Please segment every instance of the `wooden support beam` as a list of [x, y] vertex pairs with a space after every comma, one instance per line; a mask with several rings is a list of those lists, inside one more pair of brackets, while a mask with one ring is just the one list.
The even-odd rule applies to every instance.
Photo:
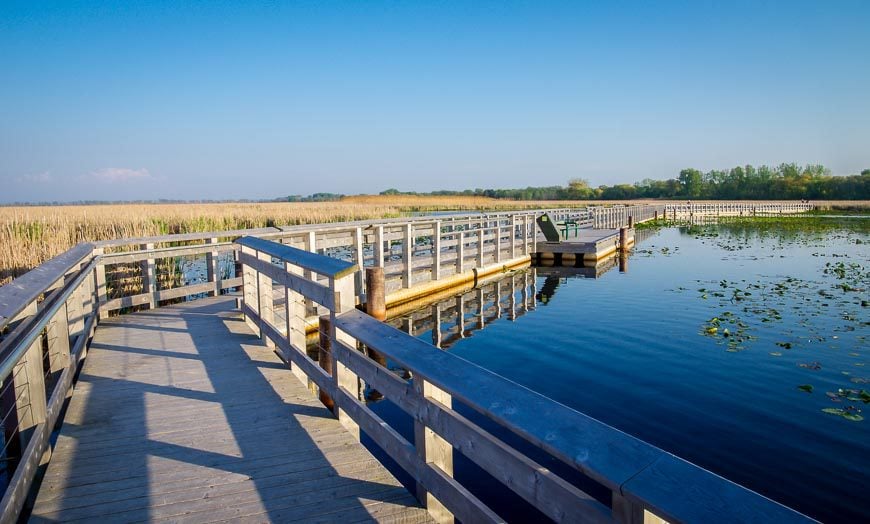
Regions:
[[432, 276], [432, 280], [440, 280], [441, 276], [441, 245], [442, 241], [441, 234], [441, 221], [435, 221], [433, 225], [432, 248], [433, 263]]
[[[149, 295], [146, 305], [149, 310], [160, 306], [157, 300], [157, 284], [156, 265], [154, 257], [141, 261], [140, 267], [142, 282], [142, 293]], [[140, 246], [140, 251], [150, 251], [155, 248], [155, 244], [151, 243], [147, 243]]]
[[413, 228], [413, 224], [411, 223], [404, 224], [403, 233], [402, 259], [403, 263], [403, 279], [402, 284], [405, 289], [410, 288], [413, 284], [413, 249], [414, 245]]
[[[424, 463], [433, 465], [439, 469], [448, 477], [453, 477], [453, 449], [450, 443], [441, 437], [419, 420], [415, 420], [414, 426], [415, 440], [415, 446], [418, 455]], [[455, 519], [453, 515], [444, 504], [432, 495], [422, 484], [417, 482], [417, 497], [434, 519], [440, 523], [453, 523]], [[416, 393], [424, 398], [428, 398], [448, 409], [452, 409], [452, 399], [449, 394], [428, 382], [421, 375], [417, 374], [413, 378], [413, 386]]]
[[[213, 290], [208, 292], [208, 296], [216, 296], [220, 294], [221, 287], [220, 286], [221, 275], [219, 271], [219, 253], [216, 251], [206, 253], [207, 282], [215, 284]], [[205, 240], [206, 244], [216, 244], [218, 240], [217, 238], [209, 238]]]

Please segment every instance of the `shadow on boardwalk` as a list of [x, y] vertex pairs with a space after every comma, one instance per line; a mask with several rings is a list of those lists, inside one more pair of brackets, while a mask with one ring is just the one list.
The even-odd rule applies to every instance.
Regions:
[[30, 519], [37, 522], [105, 519], [112, 522], [154, 521], [193, 522], [233, 520], [312, 521], [429, 520], [425, 510], [418, 508], [416, 501], [332, 416], [252, 333], [232, 308], [233, 298], [221, 297], [113, 318], [99, 325]]

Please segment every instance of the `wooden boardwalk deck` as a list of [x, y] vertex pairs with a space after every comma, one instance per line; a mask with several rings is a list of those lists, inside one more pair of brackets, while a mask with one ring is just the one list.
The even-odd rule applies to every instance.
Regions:
[[101, 323], [91, 346], [31, 516], [34, 522], [104, 519], [109, 522], [169, 521], [175, 522], [262, 521], [380, 521], [429, 522], [429, 515], [383, 466], [321, 405], [274, 354], [254, 337], [233, 307], [233, 297], [219, 297], [117, 317]]

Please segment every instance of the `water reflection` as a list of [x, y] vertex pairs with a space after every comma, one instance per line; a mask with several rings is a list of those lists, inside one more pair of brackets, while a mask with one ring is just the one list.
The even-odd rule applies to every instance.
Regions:
[[536, 267], [524, 270], [512, 272], [507, 276], [500, 275], [492, 280], [482, 282], [475, 288], [447, 299], [387, 320], [388, 324], [415, 337], [431, 330], [431, 343], [442, 349], [448, 349], [459, 340], [472, 336], [473, 332], [481, 330], [493, 323], [502, 319], [513, 321], [535, 309]]

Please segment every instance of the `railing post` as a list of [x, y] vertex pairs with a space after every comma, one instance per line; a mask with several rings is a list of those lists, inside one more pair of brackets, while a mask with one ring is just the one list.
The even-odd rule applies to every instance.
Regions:
[[[142, 292], [149, 295], [147, 301], [147, 305], [150, 310], [159, 306], [156, 295], [157, 289], [157, 281], [155, 259], [149, 258], [141, 262], [142, 282]], [[147, 243], [140, 246], [140, 250], [145, 251], [150, 251], [154, 249], [155, 243]]]
[[[274, 324], [274, 305], [273, 284], [272, 279], [262, 272], [256, 271], [256, 282], [258, 306], [258, 313], [261, 325]], [[275, 343], [269, 337], [264, 335], [264, 331], [261, 327], [259, 331], [260, 337], [265, 342], [267, 347], [274, 347]], [[271, 265], [271, 256], [265, 253], [257, 252], [257, 258]]]
[[[243, 290], [242, 297], [242, 301], [245, 306], [253, 310], [255, 314], [259, 317], [259, 306], [258, 289], [257, 272], [250, 265], [242, 263], [242, 270]], [[259, 322], [255, 322], [247, 313], [243, 307], [243, 315], [247, 324], [256, 336], [260, 337], [261, 334]], [[249, 248], [242, 246], [241, 249], [242, 253], [257, 257], [257, 252]]]
[[[461, 274], [464, 270], [464, 260], [465, 256], [464, 243], [464, 230], [459, 230], [457, 235], [455, 235], [457, 243], [457, 251], [456, 270], [456, 274]], [[455, 228], [453, 233], [456, 233]]]
[[363, 232], [361, 227], [356, 227], [354, 231], [354, 260], [359, 270], [357, 278], [359, 279], [358, 284], [358, 289], [361, 290], [365, 289], [365, 272], [363, 271], [364, 265], [364, 251]]
[[[214, 284], [214, 288], [208, 292], [208, 296], [216, 296], [220, 295], [221, 285], [218, 262], [219, 262], [219, 254], [215, 251], [206, 253], [207, 281]], [[209, 238], [204, 241], [208, 244], [217, 244], [217, 238]]]
[[501, 262], [502, 258], [501, 252], [502, 248], [502, 229], [500, 221], [501, 219], [497, 217], [495, 221], [496, 226], [495, 231], [495, 262], [497, 263]]
[[435, 221], [433, 225], [432, 248], [433, 265], [432, 274], [432, 280], [440, 280], [441, 276], [441, 221]]
[[479, 227], [477, 234], [478, 247], [477, 266], [478, 268], [482, 268], [484, 265], [484, 253], [485, 231], [483, 227]]
[[[290, 351], [296, 351], [303, 355], [306, 355], [306, 307], [303, 295], [292, 290], [289, 286], [284, 286], [285, 310], [285, 329]], [[291, 370], [302, 383], [309, 387], [311, 383], [308, 377], [300, 367], [291, 361], [290, 355], [286, 355], [286, 359], [290, 365]], [[285, 262], [285, 270], [289, 273], [296, 274], [304, 279], [303, 271], [297, 266]]]
[[[321, 315], [319, 318], [319, 334], [318, 365], [331, 376], [333, 376], [333, 360], [330, 334], [331, 328], [330, 315]], [[318, 395], [322, 403], [335, 414], [337, 415], [333, 399], [325, 392], [322, 389]]]
[[[448, 476], [453, 477], [453, 450], [452, 445], [418, 420], [414, 421], [415, 445], [418, 456], [426, 463], [438, 468]], [[425, 505], [430, 515], [439, 523], [454, 523], [454, 516], [445, 506], [422, 486], [419, 482], [417, 488], [417, 496], [421, 503]], [[413, 386], [416, 393], [422, 397], [439, 404], [448, 409], [452, 409], [452, 397], [444, 391], [427, 382], [425, 378], [418, 374], [413, 377]]]
[[413, 272], [413, 241], [413, 224], [409, 222], [404, 225], [403, 232], [403, 253], [402, 257], [403, 265], [403, 277], [402, 282], [403, 288], [409, 288], [412, 286]]
[[517, 256], [517, 219], [515, 214], [512, 214], [511, 217], [510, 241], [511, 243], [510, 247], [511, 251], [511, 259], [515, 259]]
[[52, 374], [59, 373], [69, 365], [70, 353], [69, 320], [68, 306], [65, 302], [58, 312], [51, 320], [47, 328], [47, 334], [49, 354], [49, 369]]
[[25, 447], [30, 436], [30, 429], [45, 421], [47, 404], [43, 364], [43, 333], [41, 333], [32, 344], [14, 369], [16, 406], [19, 422], [19, 429], [22, 440], [21, 445]]
[[[330, 313], [330, 338], [334, 341], [343, 343], [353, 349], [356, 349], [356, 340], [348, 334], [336, 328], [335, 317], [343, 313], [350, 311], [355, 308], [354, 276], [351, 274], [337, 279], [331, 279], [330, 283], [335, 299], [335, 308]], [[346, 390], [347, 394], [356, 399], [360, 399], [360, 385], [358, 376], [349, 368], [337, 359], [333, 357], [332, 364], [332, 375], [338, 388]], [[346, 429], [359, 440], [360, 432], [358, 424], [341, 407], [341, 402], [338, 402], [336, 413], [339, 420]]]
[[[107, 292], [106, 269], [104, 264], [98, 264], [95, 269], [95, 293], [97, 302], [101, 305], [107, 303]], [[108, 318], [108, 311], [101, 309], [99, 315], [100, 319]], [[93, 253], [98, 256], [103, 254], [103, 248], [96, 248]]]
[[[66, 304], [66, 308], [68, 321], [68, 336], [73, 339], [77, 337], [84, 329], [84, 307], [87, 291], [90, 287], [91, 279], [86, 279], [69, 297]], [[67, 283], [71, 281], [77, 276], [75, 272], [64, 277]]]
[[375, 241], [373, 246], [374, 250], [374, 267], [384, 267], [385, 250], [384, 227], [383, 225], [377, 225], [375, 228]]

